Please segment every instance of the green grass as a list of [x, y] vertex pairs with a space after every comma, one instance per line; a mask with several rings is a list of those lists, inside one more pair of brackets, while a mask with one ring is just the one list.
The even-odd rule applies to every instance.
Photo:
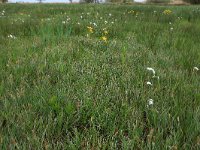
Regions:
[[[181, 6], [117, 5], [102, 5], [28, 4], [0, 4], [0, 13], [5, 9], [5, 14], [0, 17], [0, 139], [1, 149], [156, 149], [200, 149], [200, 71], [194, 70], [194, 66], [200, 68], [200, 6]], [[165, 9], [171, 10], [173, 14], [167, 15], [162, 14]], [[151, 67], [155, 69], [156, 77], [146, 68]], [[92, 26], [94, 33], [89, 32], [86, 26]], [[153, 105], [148, 106], [148, 99], [153, 99]], [[101, 40], [102, 35], [107, 37], [107, 43]], [[152, 86], [146, 85], [147, 80], [151, 82]], [[10, 34], [17, 38], [8, 38]], [[90, 25], [90, 21], [98, 25]], [[108, 34], [103, 33], [107, 30]]]

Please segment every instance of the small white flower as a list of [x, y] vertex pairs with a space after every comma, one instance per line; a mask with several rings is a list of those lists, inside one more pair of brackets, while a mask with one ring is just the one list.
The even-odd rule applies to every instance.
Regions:
[[158, 12], [154, 10], [154, 13], [156, 13]]
[[8, 38], [16, 39], [17, 38], [13, 35], [12, 34], [8, 35]]
[[170, 31], [173, 31], [173, 27], [172, 28], [171, 26]]
[[62, 24], [66, 24], [66, 21], [62, 21]]
[[194, 67], [193, 70], [195, 71], [199, 71], [199, 68], [198, 67]]
[[153, 68], [147, 67], [147, 70], [152, 72], [155, 77], [155, 70]]
[[101, 20], [104, 18], [100, 17]]
[[148, 81], [146, 84], [152, 86], [153, 84], [152, 83]]
[[81, 19], [83, 19], [83, 16], [80, 16]]
[[77, 24], [80, 25], [79, 21]]
[[110, 18], [112, 15], [110, 12], [109, 14]]
[[153, 99], [149, 99], [148, 102], [148, 106], [150, 106], [154, 104], [154, 103]]
[[169, 22], [170, 25], [173, 23]]
[[114, 24], [114, 22], [111, 22], [111, 24]]
[[105, 21], [105, 24], [109, 23], [107, 22], [109, 21]]
[[97, 26], [97, 24], [95, 23], [92, 24], [95, 26]]

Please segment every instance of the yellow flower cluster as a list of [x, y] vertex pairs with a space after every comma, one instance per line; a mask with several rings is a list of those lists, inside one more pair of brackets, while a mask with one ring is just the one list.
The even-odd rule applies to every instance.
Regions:
[[172, 14], [172, 11], [168, 9], [167, 9], [163, 11], [163, 14], [168, 15]]
[[92, 27], [88, 26], [87, 27], [88, 31], [91, 33], [95, 32], [94, 31]]

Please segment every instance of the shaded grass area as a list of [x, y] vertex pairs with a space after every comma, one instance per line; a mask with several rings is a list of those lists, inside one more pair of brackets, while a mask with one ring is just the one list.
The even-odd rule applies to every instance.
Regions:
[[[200, 125], [199, 120], [200, 116], [199, 107], [200, 102], [199, 71], [193, 69], [200, 66], [200, 41], [200, 6], [184, 6], [178, 7], [127, 5], [69, 5], [33, 4], [29, 5], [17, 4], [0, 5], [0, 12], [5, 11], [0, 20], [0, 84], [0, 118], [1, 122], [0, 139], [2, 149], [30, 149], [108, 149], [198, 149], [200, 142]], [[152, 73], [147, 71], [147, 67], [154, 68], [159, 79], [153, 77]], [[172, 14], [166, 15], [162, 13], [167, 9], [171, 10]], [[102, 36], [107, 36], [107, 41], [100, 40]], [[149, 105], [148, 99], [153, 99], [153, 105]], [[87, 30], [88, 26], [93, 28], [93, 33]], [[152, 86], [146, 85], [147, 80], [151, 82]], [[9, 38], [10, 34], [17, 38]], [[106, 29], [108, 34], [103, 33]]]

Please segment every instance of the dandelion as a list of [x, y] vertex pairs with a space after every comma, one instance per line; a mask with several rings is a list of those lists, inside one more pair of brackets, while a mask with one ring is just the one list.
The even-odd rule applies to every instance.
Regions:
[[147, 70], [152, 72], [155, 77], [155, 70], [153, 68], [147, 67]]
[[198, 67], [194, 67], [193, 70], [195, 71], [199, 71], [199, 68]]
[[163, 11], [163, 14], [168, 15], [172, 14], [172, 11], [168, 9], [167, 9]]
[[149, 81], [145, 84], [152, 86], [153, 84]]
[[92, 27], [88, 26], [87, 27], [88, 31], [91, 33], [93, 33], [94, 32]]
[[150, 106], [154, 104], [154, 103], [153, 99], [149, 99], [148, 101], [148, 105], [146, 106]]
[[107, 37], [106, 36], [102, 36], [101, 39], [102, 41], [107, 42]]

